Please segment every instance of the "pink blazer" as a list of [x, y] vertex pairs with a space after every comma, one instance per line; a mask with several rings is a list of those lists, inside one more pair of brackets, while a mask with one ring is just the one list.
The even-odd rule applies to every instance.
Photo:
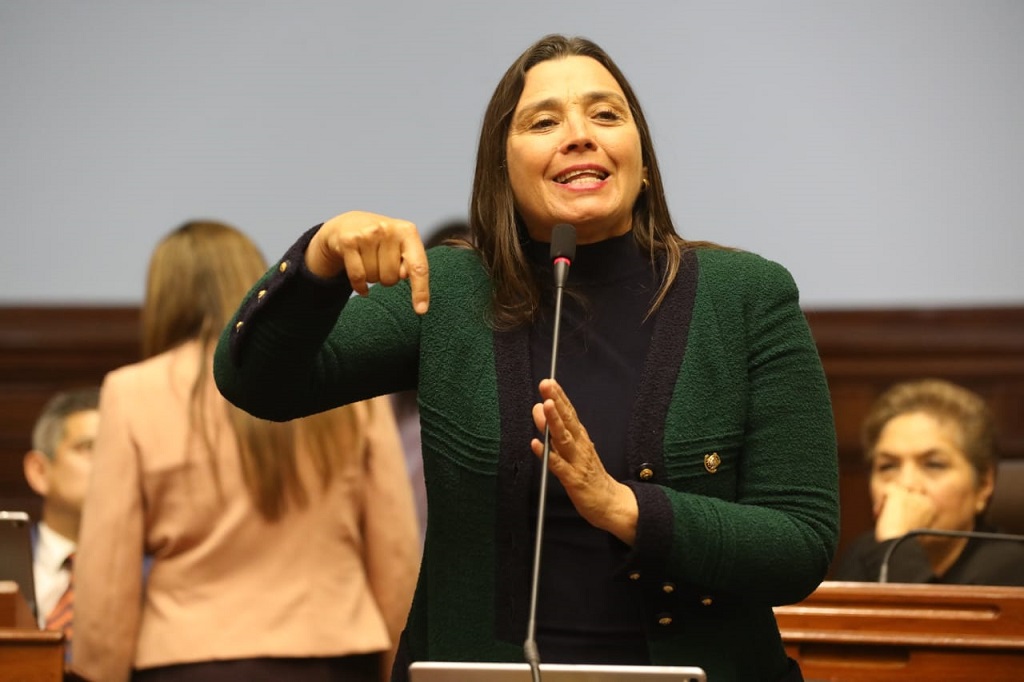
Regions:
[[[255, 511], [242, 481], [237, 450], [226, 416], [220, 409], [208, 418], [216, 430], [216, 461], [223, 495], [218, 495], [208, 457], [189, 436], [187, 402], [199, 358], [198, 344], [192, 343], [108, 374], [103, 384], [93, 473], [85, 504], [75, 568], [76, 598], [72, 670], [88, 679], [103, 682], [128, 680], [131, 669], [216, 659], [323, 656], [384, 652], [389, 661], [409, 608], [417, 574], [420, 548], [413, 502], [393, 413], [386, 397], [355, 406], [368, 432], [364, 447], [324, 491], [308, 461], [300, 456], [300, 473], [309, 484], [310, 505], [269, 524]], [[143, 553], [153, 555], [152, 568], [143, 586]], [[224, 404], [211, 381], [208, 388], [216, 405]]]

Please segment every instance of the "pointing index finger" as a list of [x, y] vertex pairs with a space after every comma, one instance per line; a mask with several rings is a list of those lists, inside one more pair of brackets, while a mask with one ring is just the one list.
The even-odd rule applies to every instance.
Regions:
[[424, 246], [417, 233], [403, 240], [402, 247], [402, 266], [410, 282], [412, 303], [415, 312], [421, 315], [426, 313], [429, 307], [430, 292], [429, 287], [429, 270], [427, 258]]

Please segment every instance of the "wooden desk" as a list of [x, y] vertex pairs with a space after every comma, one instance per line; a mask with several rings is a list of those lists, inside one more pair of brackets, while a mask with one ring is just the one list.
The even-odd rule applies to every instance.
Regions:
[[825, 582], [810, 597], [798, 604], [774, 609], [788, 654], [799, 661], [806, 679], [834, 682], [883, 682], [908, 680], [946, 682], [991, 682], [1024, 680], [1024, 588], [941, 585], [925, 585]]
[[60, 682], [63, 678], [64, 660], [63, 633], [43, 631], [39, 629], [16, 583], [0, 580], [0, 682]]

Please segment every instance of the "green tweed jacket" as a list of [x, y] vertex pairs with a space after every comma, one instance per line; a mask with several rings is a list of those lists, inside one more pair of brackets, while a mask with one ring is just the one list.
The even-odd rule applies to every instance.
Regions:
[[[686, 254], [678, 280], [659, 311], [636, 402], [622, 407], [629, 421], [628, 455], [639, 512], [636, 541], [621, 572], [645, 607], [650, 657], [655, 665], [701, 665], [713, 682], [778, 680], [788, 665], [771, 607], [801, 600], [824, 579], [838, 538], [838, 483], [835, 436], [829, 394], [817, 352], [799, 304], [796, 286], [785, 268], [751, 253], [700, 248]], [[430, 250], [431, 309], [421, 318], [412, 311], [408, 286], [373, 287], [369, 296], [349, 298], [348, 282], [318, 280], [305, 270], [302, 256], [309, 232], [258, 282], [220, 338], [215, 361], [216, 382], [228, 400], [259, 417], [284, 421], [364, 398], [418, 386], [429, 516], [421, 573], [393, 677], [402, 681], [412, 660], [522, 661], [533, 552], [529, 497], [532, 467], [539, 465], [528, 444], [535, 433], [530, 410], [538, 398], [531, 380], [528, 331], [494, 332], [487, 324], [490, 281], [473, 251], [442, 247]]]

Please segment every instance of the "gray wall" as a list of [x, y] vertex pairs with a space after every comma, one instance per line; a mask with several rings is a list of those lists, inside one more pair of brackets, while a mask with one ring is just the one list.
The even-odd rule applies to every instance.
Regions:
[[491, 90], [510, 61], [533, 40], [550, 31], [586, 35], [607, 48], [633, 82], [651, 122], [678, 230], [687, 237], [710, 239], [760, 252], [792, 269], [807, 307], [943, 306], [1024, 304], [1024, 3], [1020, 0], [734, 0], [568, 2], [439, 0], [414, 2], [169, 0], [0, 0], [0, 303], [133, 303], [141, 301], [146, 261], [159, 236], [189, 217], [213, 217], [242, 226], [273, 259], [304, 229], [343, 210], [361, 208], [414, 220], [423, 232], [466, 211], [479, 121]]

